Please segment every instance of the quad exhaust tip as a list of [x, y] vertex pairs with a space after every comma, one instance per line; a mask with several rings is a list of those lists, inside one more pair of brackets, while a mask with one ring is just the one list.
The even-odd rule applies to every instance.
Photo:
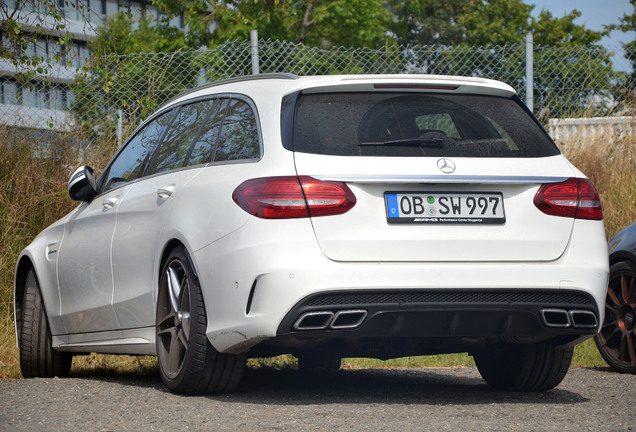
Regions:
[[328, 328], [333, 329], [351, 329], [359, 327], [365, 319], [367, 315], [367, 311], [363, 309], [354, 309], [356, 310], [324, 311], [318, 311], [306, 312], [300, 316], [293, 326], [293, 330], [324, 330]]
[[597, 328], [598, 324], [598, 320], [596, 316], [592, 311], [586, 310], [569, 310], [553, 308], [545, 308], [540, 311], [541, 317], [545, 325], [549, 327], [555, 327], [566, 328], [570, 327], [579, 328]]

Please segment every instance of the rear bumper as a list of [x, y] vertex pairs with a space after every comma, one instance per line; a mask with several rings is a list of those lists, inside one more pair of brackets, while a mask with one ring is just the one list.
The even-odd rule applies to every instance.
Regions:
[[444, 291], [436, 290], [414, 291], [391, 290], [371, 292], [343, 291], [310, 295], [294, 306], [282, 321], [277, 330], [277, 336], [290, 335], [348, 335], [352, 337], [461, 337], [512, 336], [522, 338], [548, 338], [560, 334], [593, 334], [599, 329], [598, 309], [592, 297], [575, 291], [539, 290], [529, 292], [511, 291], [467, 290]]
[[[288, 353], [319, 342], [338, 341], [350, 342], [379, 339], [386, 341], [407, 340], [411, 343], [428, 342], [430, 351], [456, 350], [458, 345], [435, 350], [433, 340], [468, 342], [466, 346], [509, 341], [528, 343], [551, 339], [564, 344], [592, 336], [603, 319], [608, 273], [607, 250], [601, 223], [575, 224], [574, 231], [585, 230], [585, 235], [574, 235], [564, 255], [552, 262], [361, 263], [332, 262], [320, 251], [310, 230], [296, 229], [287, 221], [285, 230], [259, 231], [261, 243], [256, 247], [242, 248], [233, 235], [194, 254], [195, 266], [199, 272], [208, 318], [207, 335], [214, 347], [221, 352], [236, 353], [251, 351], [249, 355]], [[304, 314], [323, 311], [319, 328], [309, 329], [297, 324]], [[308, 232], [309, 236], [297, 235], [291, 243], [288, 234]], [[299, 219], [295, 224], [307, 223]], [[377, 300], [388, 295], [389, 299]]]
[[[550, 340], [565, 344], [596, 333], [599, 327], [599, 311], [592, 296], [575, 291], [551, 290], [516, 291], [510, 290], [445, 290], [408, 291], [393, 290], [372, 292], [335, 292], [310, 295], [294, 306], [282, 321], [277, 330], [278, 343], [289, 343], [298, 350], [319, 348], [322, 352], [335, 350], [338, 356], [379, 356], [372, 351], [374, 344], [357, 343], [353, 341], [384, 341], [392, 353], [383, 355], [396, 357], [429, 353], [428, 340], [443, 340], [447, 351], [463, 351], [475, 346], [500, 342], [535, 343]], [[394, 344], [390, 341], [410, 341], [410, 344]]]

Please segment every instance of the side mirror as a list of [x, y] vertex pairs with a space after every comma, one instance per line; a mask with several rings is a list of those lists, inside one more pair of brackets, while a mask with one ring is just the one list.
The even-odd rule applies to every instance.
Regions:
[[97, 195], [97, 186], [94, 174], [94, 170], [89, 166], [82, 166], [75, 171], [71, 176], [68, 183], [68, 191], [70, 198], [76, 201], [91, 202], [93, 198]]

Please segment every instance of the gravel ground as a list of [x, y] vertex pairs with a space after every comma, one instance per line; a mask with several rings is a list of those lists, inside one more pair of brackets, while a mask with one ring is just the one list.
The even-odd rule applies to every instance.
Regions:
[[295, 371], [249, 370], [237, 391], [230, 395], [199, 397], [178, 396], [167, 392], [158, 376], [93, 377], [89, 378], [11, 380], [0, 381], [0, 431], [175, 431], [400, 431], [405, 432], [425, 430], [534, 431], [636, 431], [636, 375], [621, 375], [606, 369], [572, 368], [559, 388], [542, 393], [500, 392], [487, 387], [474, 367], [473, 368], [398, 369], [346, 370], [305, 375]]

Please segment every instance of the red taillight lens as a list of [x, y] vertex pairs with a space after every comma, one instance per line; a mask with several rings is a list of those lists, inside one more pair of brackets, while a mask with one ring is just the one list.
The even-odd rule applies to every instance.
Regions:
[[260, 218], [275, 219], [300, 218], [343, 214], [351, 209], [357, 203], [354, 195], [345, 183], [324, 181], [318, 180], [308, 176], [282, 176], [252, 179], [244, 182], [235, 189], [232, 195], [233, 200], [245, 211]]
[[550, 215], [577, 218], [578, 219], [601, 220], [603, 219], [602, 209], [599, 195], [591, 182], [587, 179], [571, 178], [563, 182], [551, 184], [546, 184], [542, 185], [535, 195], [534, 202], [535, 206], [544, 213]]

